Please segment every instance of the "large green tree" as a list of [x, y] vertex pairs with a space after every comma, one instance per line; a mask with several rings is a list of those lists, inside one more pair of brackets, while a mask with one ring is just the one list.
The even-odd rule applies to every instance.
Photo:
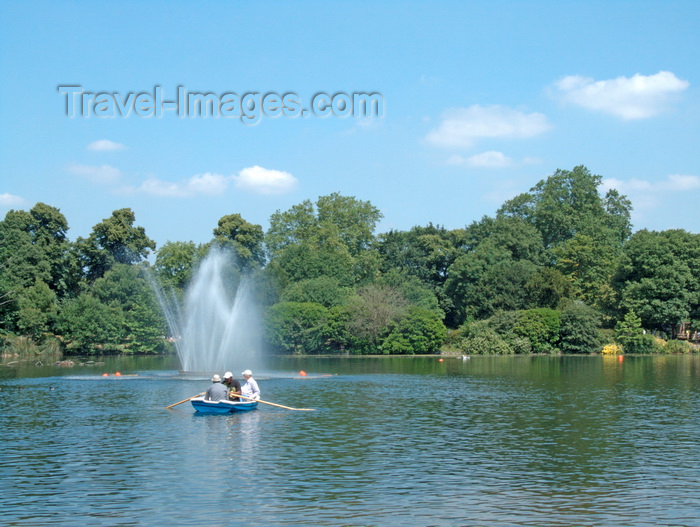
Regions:
[[59, 309], [55, 292], [49, 288], [50, 287], [38, 278], [35, 285], [24, 290], [18, 301], [17, 327], [21, 334], [32, 337], [34, 341], [41, 342], [46, 335], [53, 332], [56, 319]]
[[122, 352], [130, 354], [149, 353], [162, 353], [164, 349], [164, 336], [166, 332], [166, 322], [149, 281], [145, 275], [145, 271], [138, 266], [123, 264], [116, 264], [104, 276], [96, 280], [91, 291], [93, 296], [97, 298], [102, 304], [107, 305], [121, 313], [123, 318], [123, 341], [113, 342], [122, 346]]
[[570, 281], [572, 296], [581, 300], [590, 305], [601, 307], [609, 302], [611, 293], [611, 288], [610, 284], [622, 253], [622, 247], [617, 247], [597, 238], [587, 234], [577, 233], [571, 238], [563, 242], [552, 250], [555, 261], [554, 267]]
[[[48, 287], [58, 299], [75, 293], [79, 279], [77, 263], [66, 235], [68, 224], [62, 213], [57, 209], [43, 203], [37, 203], [29, 212], [10, 210], [0, 224], [0, 322], [6, 331], [28, 331], [26, 315], [32, 312], [26, 310], [28, 305], [34, 305], [37, 298], [36, 284], [41, 283]], [[17, 326], [20, 309], [24, 309], [22, 328]], [[22, 299], [26, 293], [31, 298]]]
[[393, 325], [391, 330], [380, 346], [381, 351], [386, 354], [429, 354], [436, 353], [444, 341], [446, 334], [446, 329], [440, 317], [435, 313], [429, 310], [412, 305], [408, 310], [405, 316]]
[[630, 213], [631, 205], [628, 199], [614, 190], [609, 190], [603, 198], [598, 191], [602, 183], [602, 177], [591, 173], [585, 166], [577, 166], [571, 171], [558, 169], [553, 175], [537, 183], [528, 193], [522, 194], [508, 201], [499, 210], [497, 214], [521, 218], [535, 226], [541, 234], [545, 247], [553, 247], [568, 240], [579, 233], [606, 239], [611, 244], [619, 246], [631, 235]]
[[252, 224], [244, 220], [240, 214], [230, 214], [219, 219], [217, 226], [213, 232], [216, 240], [224, 245], [230, 245], [237, 256], [239, 265], [244, 269], [259, 268], [263, 266], [265, 259], [263, 244], [264, 234], [261, 225]]
[[600, 331], [601, 323], [601, 314], [593, 308], [580, 301], [570, 301], [562, 308], [561, 313], [560, 341], [559, 346], [562, 353], [589, 354], [600, 352], [602, 345], [602, 339]]
[[208, 249], [208, 245], [198, 244], [191, 242], [172, 242], [168, 241], [160, 247], [156, 254], [154, 268], [160, 282], [166, 286], [173, 287], [179, 291], [183, 291], [190, 280], [193, 271], [200, 260], [204, 258]]
[[131, 209], [124, 208], [113, 211], [112, 215], [94, 226], [90, 235], [87, 239], [79, 238], [76, 243], [80, 257], [80, 261], [87, 277], [91, 282], [100, 277], [116, 263], [133, 264], [141, 261], [149, 255], [151, 250], [155, 250], [156, 243], [147, 236], [143, 227], [134, 226], [135, 215]]
[[281, 302], [271, 307], [268, 311], [265, 320], [267, 340], [274, 351], [290, 354], [308, 354], [321, 353], [326, 350], [324, 337], [328, 310], [322, 305], [311, 302]]
[[443, 285], [447, 277], [449, 268], [457, 257], [463, 253], [460, 249], [462, 234], [463, 230], [449, 231], [443, 227], [430, 224], [425, 227], [417, 226], [408, 231], [399, 231], [393, 230], [378, 237], [377, 251], [382, 256], [382, 265], [381, 270], [385, 273], [391, 270], [399, 269], [409, 275], [415, 276], [425, 283], [437, 288]]
[[124, 351], [124, 341], [126, 337], [124, 316], [118, 306], [105, 304], [90, 294], [84, 293], [77, 297], [64, 302], [56, 323], [57, 332], [68, 353], [76, 355], [95, 355], [120, 353]]
[[319, 197], [315, 205], [308, 199], [284, 212], [277, 211], [270, 218], [270, 225], [265, 236], [265, 243], [270, 257], [275, 257], [286, 247], [304, 242], [319, 246], [341, 244], [353, 257], [370, 248], [374, 238], [374, 230], [382, 215], [380, 211], [369, 202], [335, 193]]
[[634, 311], [641, 321], [645, 328], [661, 330], [673, 336], [679, 324], [700, 315], [700, 235], [681, 230], [652, 231], [642, 230], [634, 234], [627, 243], [614, 281], [622, 312]]

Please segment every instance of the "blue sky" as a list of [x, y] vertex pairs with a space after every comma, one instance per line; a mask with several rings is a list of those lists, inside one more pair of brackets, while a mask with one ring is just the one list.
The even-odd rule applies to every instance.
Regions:
[[[632, 200], [634, 230], [681, 228], [700, 233], [700, 65], [700, 2], [525, 2], [134, 2], [3, 1], [0, 8], [0, 216], [12, 209], [28, 210], [39, 200], [59, 208], [68, 219], [70, 239], [89, 235], [93, 226], [119, 208], [131, 207], [137, 222], [159, 246], [168, 241], [208, 242], [219, 218], [235, 212], [267, 229], [270, 214], [334, 192], [372, 202], [384, 215], [377, 232], [433, 223], [456, 229], [495, 212], [504, 201], [528, 189], [555, 171], [583, 164]], [[115, 103], [159, 89], [163, 100], [174, 101], [180, 87], [190, 93], [211, 93], [220, 104], [227, 94], [291, 94], [308, 111], [315, 94], [380, 93], [382, 116], [261, 115], [254, 125], [234, 116], [179, 116], [175, 110], [150, 111], [147, 98], [141, 111], [120, 115]], [[81, 92], [108, 95], [68, 117], [66, 106], [69, 95], [59, 86], [80, 86]]]

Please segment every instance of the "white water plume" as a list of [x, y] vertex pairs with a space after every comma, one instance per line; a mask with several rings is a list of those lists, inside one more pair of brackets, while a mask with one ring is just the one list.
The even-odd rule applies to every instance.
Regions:
[[186, 372], [201, 372], [222, 374], [228, 370], [239, 376], [244, 369], [254, 369], [260, 365], [260, 352], [261, 344], [259, 311], [255, 300], [253, 282], [244, 275], [234, 289], [235, 281], [227, 272], [232, 269], [232, 256], [224, 250], [213, 248], [194, 272], [181, 305], [171, 293], [169, 301], [160, 290], [159, 298], [167, 319], [180, 361], [182, 370]]

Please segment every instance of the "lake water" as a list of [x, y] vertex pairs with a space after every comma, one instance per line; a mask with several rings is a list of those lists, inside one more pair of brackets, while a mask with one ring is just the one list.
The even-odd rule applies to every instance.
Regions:
[[[292, 411], [261, 404], [255, 412], [226, 416], [199, 416], [187, 402], [167, 411], [166, 406], [205, 390], [211, 384], [205, 377], [183, 378], [172, 361], [114, 359], [99, 367], [0, 369], [0, 524], [11, 526], [226, 526], [230, 525], [359, 526], [700, 526], [700, 357], [696, 356], [608, 357], [474, 357], [469, 360], [430, 357], [281, 359], [258, 374], [263, 400], [316, 411]], [[121, 378], [100, 376], [119, 369]]]

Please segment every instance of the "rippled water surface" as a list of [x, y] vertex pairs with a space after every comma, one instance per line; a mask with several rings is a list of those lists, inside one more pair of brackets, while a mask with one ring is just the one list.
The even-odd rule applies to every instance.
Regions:
[[[264, 400], [292, 407], [316, 408], [308, 413], [263, 405], [255, 412], [227, 416], [196, 415], [188, 402], [168, 411], [163, 407], [205, 390], [210, 383], [204, 377], [186, 378], [171, 369], [127, 363], [103, 366], [121, 368], [124, 377], [101, 377], [102, 372], [87, 368], [15, 370], [0, 366], [0, 524], [16, 526], [159, 526], [252, 525], [445, 526], [700, 525], [700, 357], [607, 357], [475, 357], [469, 360], [426, 358], [344, 359], [287, 359], [258, 374]], [[307, 378], [297, 378], [300, 368], [309, 372]]]

